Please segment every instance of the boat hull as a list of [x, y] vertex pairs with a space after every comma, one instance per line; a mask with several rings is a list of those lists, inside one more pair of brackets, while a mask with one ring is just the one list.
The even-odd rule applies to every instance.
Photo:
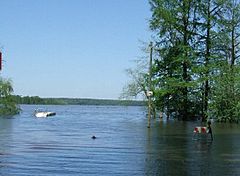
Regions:
[[56, 113], [54, 112], [38, 112], [34, 114], [36, 115], [35, 116], [40, 118], [41, 117], [47, 117], [56, 115]]

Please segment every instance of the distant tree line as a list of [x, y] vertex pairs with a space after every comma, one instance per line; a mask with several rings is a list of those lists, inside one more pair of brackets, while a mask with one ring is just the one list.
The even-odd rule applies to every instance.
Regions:
[[152, 107], [160, 110], [166, 113], [168, 117], [172, 115], [181, 120], [189, 120], [201, 117], [204, 122], [210, 118], [214, 118], [221, 122], [238, 122], [240, 119], [240, 52], [240, 6], [239, 1], [235, 0], [153, 0], [149, 0], [151, 7], [152, 16], [149, 22], [152, 31], [154, 35], [154, 45], [153, 50], [154, 62], [151, 69], [152, 69], [151, 87], [150, 88], [148, 80], [149, 75], [148, 70], [137, 69], [128, 71], [133, 80], [124, 90], [132, 95], [151, 90], [154, 92]]
[[15, 95], [17, 96], [13, 96], [15, 100], [18, 104], [62, 104], [61, 102], [55, 99], [46, 98], [46, 99], [41, 98], [38, 96], [23, 96]]
[[14, 100], [15, 101], [19, 104], [33, 104], [52, 105], [111, 105], [130, 106], [143, 106], [147, 103], [146, 102], [142, 101], [122, 100], [117, 100], [99, 99], [90, 99], [72, 98], [41, 98], [38, 96], [23, 96], [15, 95], [17, 96], [12, 96]]

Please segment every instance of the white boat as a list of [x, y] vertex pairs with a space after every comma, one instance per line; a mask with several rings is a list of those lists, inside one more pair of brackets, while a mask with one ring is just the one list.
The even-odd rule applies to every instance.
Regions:
[[57, 114], [55, 112], [45, 111], [41, 111], [35, 110], [35, 116], [38, 117], [44, 117], [53, 116]]

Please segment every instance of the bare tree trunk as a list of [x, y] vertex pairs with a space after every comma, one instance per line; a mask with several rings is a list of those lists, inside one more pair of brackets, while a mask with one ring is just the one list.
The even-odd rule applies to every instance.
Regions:
[[206, 70], [205, 75], [206, 78], [204, 92], [204, 112], [203, 116], [202, 121], [206, 121], [208, 117], [208, 109], [209, 93], [210, 89], [209, 82], [209, 63], [210, 55], [211, 41], [210, 37], [211, 23], [211, 15], [210, 6], [211, 0], [208, 0], [207, 13], [207, 30], [206, 43], [206, 47], [205, 62], [205, 66]]

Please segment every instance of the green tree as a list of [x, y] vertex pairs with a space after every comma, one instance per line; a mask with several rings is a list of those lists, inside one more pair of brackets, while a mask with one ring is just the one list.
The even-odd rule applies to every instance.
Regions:
[[221, 15], [221, 17], [219, 21], [220, 35], [218, 35], [220, 46], [219, 44], [218, 50], [222, 53], [223, 59], [222, 63], [220, 65], [220, 69], [219, 74], [215, 82], [215, 87], [213, 90], [212, 107], [212, 111], [213, 115], [217, 117], [218, 121], [222, 121], [224, 122], [228, 121], [233, 122], [239, 122], [239, 103], [238, 101], [240, 97], [240, 87], [239, 83], [240, 79], [239, 70], [239, 59], [240, 53], [239, 46], [240, 40], [239, 42], [240, 31], [239, 33], [240, 25], [240, 5], [238, 1], [230, 0], [225, 3], [224, 9], [225, 13]]
[[219, 32], [218, 26], [222, 18], [221, 14], [224, 14], [224, 9], [225, 1], [221, 0], [202, 0], [199, 5], [200, 7], [199, 14], [199, 29], [196, 34], [199, 36], [197, 44], [198, 53], [198, 60], [199, 64], [198, 66], [202, 68], [201, 72], [199, 76], [201, 81], [203, 79], [202, 86], [202, 103], [203, 121], [206, 121], [208, 117], [209, 105], [211, 93], [211, 87], [214, 87], [214, 83], [213, 79], [214, 75], [218, 69], [218, 62], [221, 62], [224, 58], [221, 52], [219, 52], [219, 40], [223, 33]]
[[11, 81], [6, 79], [0, 78], [0, 115], [13, 115], [19, 113], [20, 109], [16, 103], [14, 97], [12, 95], [13, 89]]
[[[231, 67], [227, 62], [222, 68], [223, 69], [221, 73], [215, 80], [215, 82], [216, 86], [212, 89], [213, 94], [211, 100], [213, 101], [210, 105], [210, 110], [211, 108], [210, 114], [211, 116], [216, 117], [219, 122], [239, 122], [240, 118], [240, 113], [239, 109], [240, 105], [239, 101], [240, 97], [240, 67], [235, 67], [234, 70]], [[234, 87], [233, 86], [233, 81], [235, 82]]]
[[157, 102], [164, 102], [165, 109], [167, 109], [167, 114], [170, 112], [175, 112], [180, 119], [186, 120], [191, 119], [193, 111], [188, 107], [192, 105], [191, 98], [191, 93], [196, 85], [194, 77], [193, 67], [196, 59], [196, 55], [194, 46], [196, 41], [196, 32], [198, 25], [197, 21], [198, 19], [197, 12], [199, 11], [198, 0], [182, 0], [184, 1], [172, 0], [167, 1], [163, 0], [150, 0], [151, 8], [153, 13], [152, 18], [150, 21], [150, 27], [152, 31], [156, 32], [156, 42], [158, 45], [159, 57], [157, 61], [157, 67], [155, 75], [156, 75], [155, 79], [159, 81], [157, 93]]

